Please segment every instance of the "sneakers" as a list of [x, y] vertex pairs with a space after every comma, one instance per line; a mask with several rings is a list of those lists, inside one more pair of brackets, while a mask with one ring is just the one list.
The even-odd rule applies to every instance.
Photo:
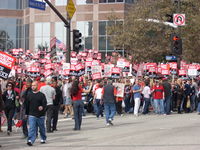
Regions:
[[7, 135], [9, 135], [10, 137], [11, 133], [10, 131], [9, 131], [7, 131]]
[[45, 140], [40, 140], [42, 141], [39, 143], [44, 144], [47, 142]]
[[109, 122], [108, 124], [107, 122], [106, 126], [110, 126]]
[[29, 146], [33, 146], [32, 142], [30, 141], [28, 141], [27, 144]]
[[113, 126], [112, 120], [111, 117], [108, 121], [109, 124]]

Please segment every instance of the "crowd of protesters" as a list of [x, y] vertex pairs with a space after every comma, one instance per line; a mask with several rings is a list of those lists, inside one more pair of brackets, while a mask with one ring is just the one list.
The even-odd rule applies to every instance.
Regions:
[[[32, 78], [28, 77], [23, 79], [19, 78], [17, 79], [1, 80], [0, 95], [0, 111], [2, 116], [4, 111], [7, 122], [7, 134], [12, 135], [13, 120], [18, 120], [18, 125], [20, 122], [22, 129], [24, 138], [27, 138], [27, 145], [32, 146], [38, 135], [38, 130], [41, 138], [41, 144], [46, 143], [47, 136], [45, 132], [50, 133], [57, 131], [57, 125], [59, 113], [60, 111], [66, 118], [71, 117], [75, 122], [73, 130], [81, 130], [82, 118], [86, 110], [96, 115], [97, 119], [105, 116], [106, 122], [106, 126], [112, 126], [115, 114], [116, 115], [124, 116], [122, 115], [133, 113], [136, 117], [140, 115], [145, 115], [150, 113], [154, 113], [158, 115], [169, 115], [176, 112], [180, 114], [183, 113], [197, 112], [197, 114], [200, 114], [200, 86], [199, 81], [194, 79], [190, 80], [174, 79], [175, 80], [165, 79], [159, 79], [141, 78], [129, 79], [125, 78], [121, 79], [114, 79], [93, 80], [86, 77], [85, 78], [67, 77], [62, 80], [56, 77], [38, 78]], [[124, 93], [123, 97], [117, 96], [117, 88], [112, 84], [115, 82], [124, 84]], [[2, 131], [0, 125], [0, 133]]]

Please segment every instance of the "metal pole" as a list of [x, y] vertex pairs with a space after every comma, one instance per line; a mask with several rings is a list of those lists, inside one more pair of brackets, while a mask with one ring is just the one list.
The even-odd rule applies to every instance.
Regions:
[[71, 47], [70, 44], [71, 46], [71, 36], [70, 35], [71, 31], [70, 33], [71, 27], [71, 21], [69, 18], [69, 24], [67, 28], [66, 26], [66, 45], [67, 49], [66, 52], [66, 63], [70, 63]]
[[[179, 70], [181, 67], [181, 61], [182, 59], [180, 54], [177, 59], [177, 64], [179, 66], [177, 66]], [[178, 13], [181, 13], [180, 10], [181, 12], [180, 8], [181, 10], [180, 5], [180, 0], [178, 0], [178, 9], [177, 7], [178, 11], [177, 9]], [[181, 38], [181, 27], [180, 26], [176, 27], [178, 28], [178, 34]]]
[[47, 1], [49, 0], [44, 0], [49, 6], [57, 15], [65, 24], [68, 28], [69, 24], [69, 23], [61, 14], [51, 3], [52, 2]]

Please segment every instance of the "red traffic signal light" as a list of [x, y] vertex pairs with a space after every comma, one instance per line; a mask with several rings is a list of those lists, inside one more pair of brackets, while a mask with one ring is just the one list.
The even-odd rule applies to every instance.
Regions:
[[179, 39], [179, 37], [178, 36], [174, 36], [173, 39], [173, 41], [178, 41]]

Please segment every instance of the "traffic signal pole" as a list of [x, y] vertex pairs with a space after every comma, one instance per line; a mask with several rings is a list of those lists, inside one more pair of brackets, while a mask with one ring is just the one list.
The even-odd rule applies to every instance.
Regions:
[[66, 44], [67, 48], [66, 53], [66, 63], [70, 63], [71, 48], [71, 45], [70, 47], [71, 43], [70, 45], [71, 41], [71, 35], [70, 37], [71, 33], [70, 35], [71, 31], [71, 21], [69, 18], [69, 23], [68, 28], [66, 25]]
[[[178, 54], [177, 61], [177, 65], [178, 71], [181, 67], [181, 64], [182, 56], [180, 56], [183, 54], [180, 54], [179, 56]], [[181, 30], [180, 26], [177, 27], [178, 31], [178, 35], [180, 36], [181, 39]], [[177, 10], [179, 14], [180, 12], [180, 0], [178, 0], [178, 7]]]
[[44, 0], [49, 6], [56, 14], [63, 22], [65, 24], [66, 30], [67, 31], [66, 34], [67, 35], [66, 38], [67, 38], [66, 41], [67, 50], [65, 51], [67, 51], [66, 56], [66, 62], [69, 63], [70, 63], [70, 54], [71, 50], [70, 41], [70, 20], [68, 21], [64, 18], [60, 12], [51, 4], [52, 3], [48, 1], [50, 0]]

